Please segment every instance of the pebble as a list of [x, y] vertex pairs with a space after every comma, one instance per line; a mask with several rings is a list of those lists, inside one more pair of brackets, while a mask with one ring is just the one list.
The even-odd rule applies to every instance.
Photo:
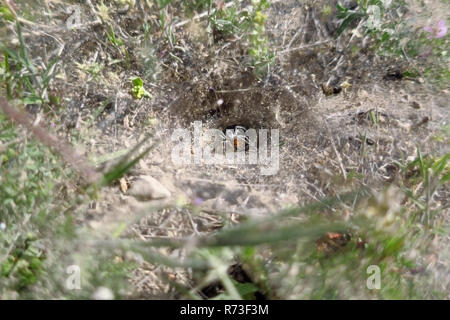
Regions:
[[410, 103], [411, 104], [409, 105], [415, 109], [420, 109], [421, 107], [419, 103], [415, 101], [413, 101]]
[[152, 177], [147, 175], [143, 175], [138, 178], [131, 186], [129, 190], [129, 194], [139, 200], [145, 201], [146, 200], [151, 200], [162, 199], [170, 197], [171, 195], [170, 191], [165, 188], [160, 182]]

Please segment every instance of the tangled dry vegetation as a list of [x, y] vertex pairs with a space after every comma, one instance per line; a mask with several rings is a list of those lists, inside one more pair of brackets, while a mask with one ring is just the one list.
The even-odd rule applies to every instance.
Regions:
[[[42, 213], [26, 207], [30, 216], [17, 212], [18, 205], [7, 204], [8, 190], [3, 192], [1, 219], [17, 226], [2, 237], [6, 250], [0, 252], [2, 268], [0, 296], [6, 298], [244, 298], [248, 299], [425, 298], [448, 298], [449, 287], [448, 182], [448, 90], [429, 80], [420, 65], [404, 55], [379, 55], [376, 40], [363, 34], [363, 20], [354, 20], [341, 35], [337, 1], [270, 1], [270, 7], [263, 10], [265, 30], [257, 40], [248, 35], [262, 30], [256, 13], [248, 25], [234, 23], [252, 1], [43, 1], [13, 1], [17, 17], [8, 21], [4, 13], [0, 32], [3, 45], [20, 51], [22, 37], [36, 71], [52, 76], [47, 83], [42, 77], [40, 103], [12, 94], [10, 105], [26, 105], [30, 122], [12, 116], [2, 120], [1, 151], [8, 146], [5, 133], [14, 130], [23, 154], [34, 143], [47, 145], [42, 162], [50, 155], [54, 165], [48, 173], [39, 173], [39, 184], [52, 184], [44, 201], [53, 230], [43, 228]], [[258, 166], [180, 166], [170, 161], [174, 143], [170, 136], [175, 128], [191, 128], [194, 121], [202, 121], [204, 128], [280, 129], [280, 161], [277, 175], [261, 176]], [[65, 286], [69, 265], [81, 266], [82, 290], [69, 290]], [[378, 265], [383, 272], [380, 291], [366, 288], [368, 265]], [[399, 6], [398, 11], [423, 23], [419, 8]], [[343, 7], [355, 9], [359, 2], [345, 1]], [[33, 124], [45, 129], [41, 136], [32, 131]], [[4, 83], [1, 90], [20, 90]], [[102, 182], [83, 180], [83, 174]], [[5, 166], [14, 156], [1, 160]], [[8, 221], [4, 214], [18, 215]], [[21, 176], [26, 180], [35, 169]], [[21, 125], [12, 128], [9, 119]]]

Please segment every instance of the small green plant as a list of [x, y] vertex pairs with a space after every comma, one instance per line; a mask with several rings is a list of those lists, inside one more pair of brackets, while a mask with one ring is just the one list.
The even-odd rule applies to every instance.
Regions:
[[[145, 139], [130, 151], [125, 153], [115, 166], [106, 171], [90, 184], [86, 185], [48, 148], [42, 146], [41, 142], [55, 141], [54, 137], [50, 137], [36, 134], [38, 139], [29, 138], [21, 129], [17, 129], [11, 121], [7, 120], [4, 114], [0, 112], [0, 205], [0, 296], [9, 297], [16, 292], [22, 297], [36, 297], [31, 288], [35, 285], [43, 285], [51, 291], [53, 298], [61, 293], [61, 281], [58, 277], [66, 275], [61, 271], [53, 278], [54, 269], [61, 269], [61, 256], [66, 256], [67, 244], [65, 240], [74, 241], [77, 236], [74, 231], [73, 208], [81, 202], [95, 199], [98, 190], [112, 183], [121, 177], [141, 159], [147, 154], [151, 147], [144, 147]], [[112, 269], [101, 276], [108, 278], [121, 276], [126, 270], [119, 265], [118, 268]], [[77, 200], [66, 193], [67, 188], [77, 188]], [[33, 126], [28, 120], [13, 118], [17, 122], [27, 122], [24, 126], [28, 129]], [[2, 108], [9, 116], [10, 111], [5, 105], [6, 101], [2, 99]], [[84, 259], [89, 260], [93, 258], [84, 254]], [[81, 167], [85, 165], [78, 162], [76, 165]], [[138, 152], [142, 146], [144, 151]], [[70, 255], [77, 253], [75, 249]], [[39, 297], [45, 296], [42, 292]], [[71, 153], [65, 148], [66, 153]]]
[[19, 41], [19, 49], [14, 49], [9, 47], [4, 43], [0, 41], [0, 49], [3, 53], [3, 60], [0, 65], [0, 75], [6, 87], [6, 92], [8, 99], [20, 99], [26, 104], [43, 104], [49, 102], [49, 97], [48, 90], [51, 83], [57, 72], [58, 57], [54, 57], [44, 68], [37, 68], [32, 58], [29, 53], [24, 39], [22, 33], [20, 22], [16, 21], [16, 29]]
[[423, 156], [419, 148], [418, 147], [416, 159], [410, 163], [404, 164], [396, 162], [402, 171], [404, 176], [403, 189], [406, 194], [413, 200], [415, 205], [418, 208], [417, 219], [423, 223], [429, 224], [433, 222], [436, 216], [439, 211], [432, 210], [431, 203], [433, 197], [436, 191], [450, 180], [450, 165], [449, 167], [450, 152], [440, 157]]
[[118, 52], [122, 58], [123, 59], [125, 59], [126, 65], [129, 66], [130, 64], [130, 55], [122, 39], [116, 35], [116, 34], [113, 27], [111, 25], [109, 33], [108, 31], [105, 32], [108, 40], [112, 45]]
[[106, 31], [106, 34], [109, 41], [114, 47], [119, 48], [123, 46], [123, 42], [120, 38], [116, 36], [114, 29], [111, 25], [110, 28], [110, 32]]
[[446, 22], [441, 20], [424, 27], [417, 27], [408, 23], [403, 17], [402, 11], [407, 8], [407, 4], [403, 1], [379, 0], [359, 0], [356, 8], [352, 10], [344, 7], [339, 2], [337, 5], [338, 17], [341, 21], [340, 25], [337, 30], [337, 35], [340, 36], [346, 30], [354, 26], [354, 22], [358, 22], [358, 26], [352, 32], [357, 35], [362, 33], [369, 36], [372, 42], [370, 47], [380, 55], [391, 55], [403, 57], [410, 63], [409, 77], [414, 78], [420, 75], [425, 77], [433, 83], [446, 87], [450, 81], [450, 73], [447, 67], [449, 45]]
[[235, 35], [239, 36], [241, 34], [248, 43], [248, 52], [252, 59], [251, 63], [255, 73], [259, 77], [261, 77], [270, 71], [270, 66], [273, 62], [274, 55], [269, 46], [267, 37], [265, 34], [265, 24], [267, 17], [264, 12], [271, 6], [269, 0], [252, 0], [251, 7], [241, 10], [234, 6], [227, 9], [219, 7], [214, 10], [209, 16], [209, 20], [212, 27], [213, 34], [217, 39], [229, 35]]
[[157, 0], [158, 7], [161, 9], [163, 9], [169, 5], [173, 0]]
[[150, 24], [146, 22], [144, 24], [143, 22], [142, 29], [144, 33], [144, 40], [148, 41], [147, 40], [149, 39], [152, 29]]
[[[0, 214], [0, 223], [4, 226], [0, 231], [0, 288], [7, 290], [12, 290], [16, 287], [22, 290], [37, 282], [43, 270], [43, 263], [45, 256], [40, 240], [37, 236], [44, 237], [51, 236], [56, 225], [64, 219], [53, 209], [53, 205], [56, 201], [53, 191], [55, 184], [60, 182], [62, 178], [68, 174], [60, 165], [55, 156], [33, 139], [20, 138], [16, 128], [0, 112], [0, 147], [0, 175], [1, 179], [0, 190], [1, 207]], [[0, 289], [0, 294], [5, 292]]]
[[365, 10], [363, 8], [359, 11], [352, 10], [348, 9], [343, 6], [338, 2], [336, 5], [337, 7], [338, 12], [337, 17], [342, 20], [341, 21], [340, 25], [336, 31], [338, 35], [341, 35], [350, 25], [353, 21], [359, 18], [366, 16]]
[[132, 82], [133, 87], [132, 88], [132, 94], [134, 98], [139, 99], [143, 98], [144, 97], [150, 98], [152, 97], [150, 93], [144, 88], [144, 85], [143, 80], [139, 77], [138, 77], [132, 80]]
[[96, 62], [89, 64], [83, 64], [75, 62], [75, 63], [79, 69], [88, 74], [91, 75], [94, 80], [99, 80], [100, 78], [101, 72], [103, 71], [104, 67], [105, 66], [101, 64]]
[[252, 22], [252, 28], [250, 32], [249, 38], [251, 45], [249, 52], [253, 59], [253, 63], [255, 70], [256, 75], [259, 76], [266, 74], [270, 71], [270, 66], [273, 61], [274, 55], [270, 50], [268, 46], [268, 40], [265, 34], [265, 22], [267, 17], [264, 13], [265, 10], [269, 8], [270, 4], [268, 0], [253, 0], [252, 3], [254, 7], [254, 13], [251, 18]]
[[157, 3], [158, 3], [159, 13], [159, 25], [163, 33], [166, 37], [169, 44], [172, 49], [176, 46], [177, 41], [173, 28], [173, 20], [169, 21], [171, 22], [169, 23], [166, 22], [168, 15], [167, 10], [167, 6], [173, 1], [171, 0], [158, 0]]
[[227, 9], [220, 7], [216, 8], [209, 16], [209, 22], [212, 27], [212, 31], [216, 38], [220, 38], [229, 35], [237, 34], [243, 31], [247, 27], [249, 12], [246, 10], [239, 11], [237, 7], [233, 6]]
[[26, 236], [26, 240], [18, 239], [18, 243], [22, 243], [21, 247], [17, 245], [0, 267], [1, 276], [7, 278], [15, 276], [18, 282], [17, 284], [19, 289], [23, 289], [30, 285], [36, 283], [43, 270], [43, 262], [44, 254], [39, 248], [33, 245], [33, 242], [36, 241], [36, 237], [31, 233]]

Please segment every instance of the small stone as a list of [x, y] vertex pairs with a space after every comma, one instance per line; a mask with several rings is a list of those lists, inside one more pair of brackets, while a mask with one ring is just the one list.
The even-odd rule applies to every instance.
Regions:
[[170, 197], [171, 193], [158, 181], [152, 177], [147, 175], [141, 176], [134, 182], [129, 190], [129, 194], [139, 200], [145, 201], [146, 200], [151, 200], [162, 199]]
[[126, 193], [128, 189], [128, 185], [126, 180], [125, 178], [121, 178], [119, 179], [120, 187], [121, 191], [125, 194]]
[[112, 291], [108, 288], [104, 287], [98, 287], [94, 293], [92, 297], [95, 300], [112, 300], [114, 299], [114, 295]]
[[419, 103], [415, 101], [413, 101], [410, 103], [411, 104], [409, 105], [415, 109], [420, 109], [421, 107]]

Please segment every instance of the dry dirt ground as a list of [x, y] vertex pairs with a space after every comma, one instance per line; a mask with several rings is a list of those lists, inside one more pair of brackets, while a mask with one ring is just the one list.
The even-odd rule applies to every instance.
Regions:
[[[355, 188], [357, 183], [376, 188], [396, 179], [398, 168], [393, 161], [415, 157], [418, 145], [424, 153], [444, 154], [449, 147], [435, 139], [449, 119], [448, 108], [449, 90], [433, 89], [419, 79], [397, 79], [385, 76], [405, 69], [405, 63], [392, 59], [382, 58], [367, 49], [359, 38], [349, 35], [336, 40], [333, 33], [337, 25], [322, 14], [320, 1], [271, 1], [266, 29], [276, 57], [270, 77], [263, 80], [256, 79], [245, 64], [247, 59], [239, 39], [212, 41], [205, 30], [205, 21], [201, 20], [173, 29], [181, 50], [172, 49], [160, 31], [153, 31], [145, 41], [141, 27], [144, 21], [156, 24], [156, 12], [146, 6], [145, 1], [137, 1], [134, 8], [123, 8], [107, 1], [109, 19], [102, 17], [115, 28], [129, 54], [128, 58], [109, 43], [105, 35], [108, 28], [89, 1], [82, 5], [82, 25], [72, 30], [65, 29], [65, 21], [70, 15], [64, 2], [48, 1], [44, 10], [50, 17], [43, 15], [39, 24], [26, 26], [24, 33], [32, 53], [45, 59], [52, 51], [62, 49], [59, 73], [52, 88], [61, 98], [65, 110], [60, 133], [67, 136], [92, 158], [107, 167], [111, 161], [101, 161], [101, 156], [112, 157], [123, 149], [130, 148], [149, 134], [154, 147], [125, 178], [126, 186], [115, 185], [103, 191], [98, 201], [80, 209], [80, 224], [95, 230], [100, 238], [125, 221], [129, 226], [125, 235], [141, 239], [148, 239], [197, 235], [212, 232], [226, 223], [237, 223], [247, 215], [268, 215], [288, 206], [299, 205]], [[177, 128], [191, 128], [193, 121], [202, 121], [204, 127], [223, 129], [236, 125], [259, 129], [280, 129], [280, 161], [278, 174], [264, 177], [256, 166], [176, 166], [170, 158], [174, 145], [170, 135]], [[133, 275], [133, 285], [145, 298], [171, 294], [166, 283], [160, 277], [163, 267], [144, 264]], [[141, 175], [151, 175], [172, 193], [168, 199], [141, 202], [129, 195], [127, 190]], [[140, 75], [153, 98], [137, 100], [130, 95], [131, 79]], [[352, 85], [339, 93], [327, 96], [322, 91], [322, 82], [337, 87], [345, 81]], [[102, 64], [100, 75], [92, 75], [80, 66]], [[176, 205], [182, 203], [194, 203], [199, 197], [201, 201], [193, 211]], [[103, 105], [107, 105], [92, 125], [88, 125], [93, 113]], [[181, 271], [174, 275], [181, 281], [189, 282], [189, 275]], [[75, 141], [70, 132], [75, 129], [81, 133], [82, 140]], [[359, 44], [360, 51], [349, 53], [351, 43]], [[441, 201], [448, 205], [448, 192]], [[166, 252], [174, 257], [182, 252]], [[364, 178], [355, 182], [354, 174]]]

